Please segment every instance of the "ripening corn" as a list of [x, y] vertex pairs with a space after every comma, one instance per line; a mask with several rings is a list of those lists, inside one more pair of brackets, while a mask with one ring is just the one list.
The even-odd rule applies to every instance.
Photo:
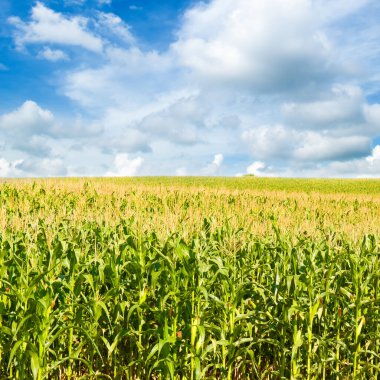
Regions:
[[313, 192], [309, 182], [299, 182], [307, 191], [297, 193], [280, 191], [277, 180], [266, 182], [242, 179], [223, 187], [223, 180], [205, 180], [207, 186], [194, 179], [172, 185], [165, 179], [147, 179], [134, 181], [106, 180], [18, 181], [0, 185], [0, 377], [6, 379], [350, 379], [380, 379], [380, 303], [379, 287], [380, 267], [380, 183], [371, 181], [372, 194], [362, 182], [350, 183], [351, 193], [334, 191], [334, 183], [327, 183], [328, 191]]

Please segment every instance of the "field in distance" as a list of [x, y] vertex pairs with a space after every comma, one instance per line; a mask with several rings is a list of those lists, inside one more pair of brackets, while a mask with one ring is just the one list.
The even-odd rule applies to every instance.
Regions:
[[327, 379], [378, 378], [380, 374], [380, 298], [379, 294], [380, 180], [333, 180], [258, 178], [147, 177], [143, 178], [3, 180], [0, 185], [0, 378], [25, 379], [77, 379], [81, 378], [130, 379]]

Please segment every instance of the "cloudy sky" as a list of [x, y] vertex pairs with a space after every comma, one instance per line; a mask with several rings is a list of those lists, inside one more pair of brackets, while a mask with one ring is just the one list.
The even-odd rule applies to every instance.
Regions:
[[59, 176], [182, 175], [233, 175], [250, 173], [262, 176], [331, 177], [380, 177], [380, 2], [375, 0], [211, 0], [200, 2], [196, 0], [0, 0], [0, 177]]

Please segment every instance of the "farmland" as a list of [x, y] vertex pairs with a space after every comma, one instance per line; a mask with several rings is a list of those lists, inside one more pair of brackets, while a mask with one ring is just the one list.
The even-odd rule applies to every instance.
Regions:
[[6, 180], [0, 184], [0, 378], [21, 379], [346, 379], [380, 378], [380, 300], [379, 291], [380, 265], [380, 180], [321, 180], [238, 178], [157, 178]]

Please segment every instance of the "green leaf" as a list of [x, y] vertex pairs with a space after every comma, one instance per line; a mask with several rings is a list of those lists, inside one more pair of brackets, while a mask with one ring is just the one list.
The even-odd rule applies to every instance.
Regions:
[[31, 368], [34, 380], [35, 380], [39, 377], [38, 376], [40, 369], [39, 357], [38, 357], [37, 353], [31, 350], [29, 351], [31, 362]]

